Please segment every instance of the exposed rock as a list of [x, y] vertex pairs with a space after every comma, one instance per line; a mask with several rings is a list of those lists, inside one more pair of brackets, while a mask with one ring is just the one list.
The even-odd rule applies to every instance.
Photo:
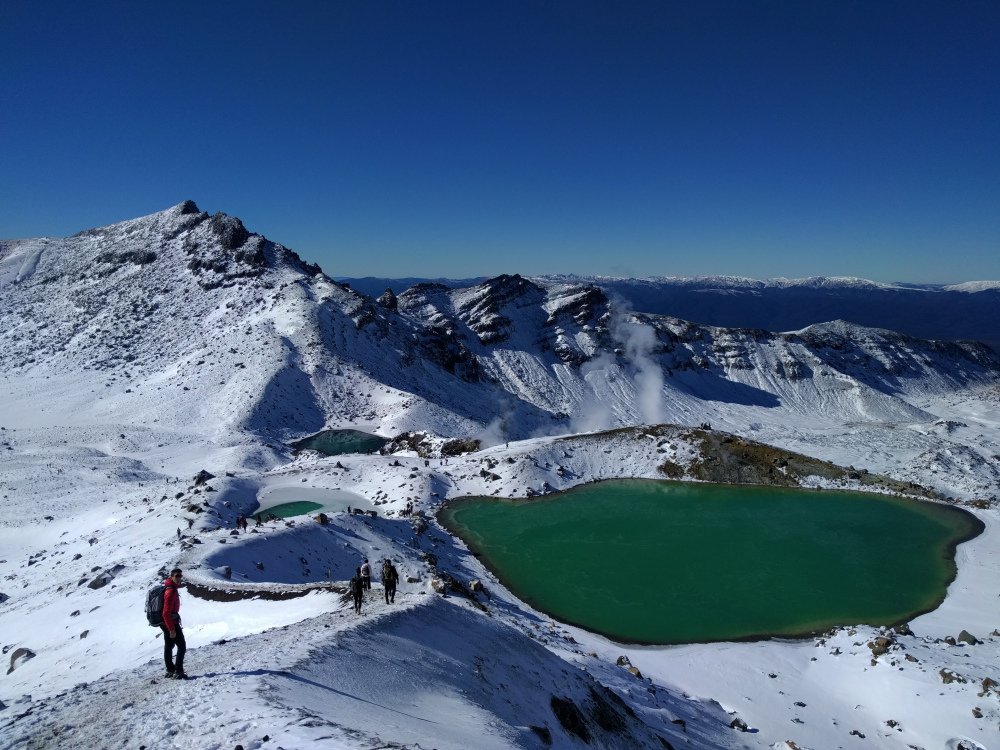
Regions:
[[968, 682], [962, 676], [943, 667], [939, 672], [941, 679], [944, 684], [950, 684], [954, 682], [962, 684]]
[[550, 707], [560, 724], [567, 733], [580, 737], [585, 743], [589, 744], [591, 740], [591, 733], [587, 725], [586, 718], [573, 701], [557, 697], [553, 695], [550, 701]]
[[998, 683], [992, 679], [987, 677], [983, 679], [982, 684], [982, 690], [978, 695], [981, 697], [985, 696], [991, 689], [995, 689], [998, 687]]
[[96, 576], [88, 585], [88, 587], [95, 590], [102, 588], [114, 580], [115, 576], [124, 569], [124, 565], [116, 565], [111, 568], [106, 569]]
[[957, 645], [956, 639], [954, 637], [950, 636], [946, 636], [943, 641], [949, 645], [953, 646]]
[[468, 438], [466, 439], [455, 439], [447, 441], [441, 446], [441, 456], [459, 456], [465, 453], [471, 453], [479, 450], [482, 442], [478, 439]]
[[384, 293], [376, 300], [377, 304], [391, 311], [396, 311], [398, 307], [398, 301], [396, 296], [393, 292], [392, 289], [387, 287]]
[[976, 645], [981, 642], [974, 636], [966, 630], [963, 629], [959, 635], [957, 641], [965, 643], [969, 645]]
[[478, 580], [473, 580], [469, 582], [469, 587], [473, 592], [478, 593], [483, 591], [483, 586], [480, 580], [476, 579]]
[[730, 727], [738, 731], [743, 732], [747, 732], [749, 728], [745, 721], [744, 721], [738, 717], [731, 720]]
[[327, 525], [329, 521], [328, 516], [324, 513], [320, 513], [314, 518], [318, 523], [322, 525]]
[[628, 672], [632, 674], [637, 678], [641, 680], [643, 679], [643, 676], [638, 668], [634, 666], [629, 666], [627, 669]]
[[10, 666], [6, 673], [8, 676], [16, 669], [35, 656], [36, 654], [28, 648], [21, 647], [15, 650], [11, 655], [10, 662]]
[[528, 729], [532, 732], [546, 745], [551, 745], [553, 740], [552, 739], [551, 731], [546, 727], [541, 727], [534, 725], [528, 725]]
[[215, 478], [216, 476], [203, 469], [195, 476], [193, 481], [196, 488], [203, 485], [210, 480]]
[[616, 663], [619, 666], [630, 666], [631, 664], [630, 659], [626, 655], [622, 655], [617, 658]]

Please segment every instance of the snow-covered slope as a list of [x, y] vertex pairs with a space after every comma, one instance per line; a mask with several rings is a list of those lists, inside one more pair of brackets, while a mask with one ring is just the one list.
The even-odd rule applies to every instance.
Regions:
[[[996, 678], [990, 628], [1000, 626], [1000, 563], [991, 498], [1000, 492], [1000, 356], [980, 344], [931, 341], [836, 320], [781, 334], [757, 328], [723, 328], [626, 309], [603, 288], [588, 281], [500, 276], [463, 289], [428, 283], [374, 299], [335, 281], [285, 247], [249, 232], [236, 218], [202, 213], [189, 201], [159, 213], [70, 237], [0, 241], [0, 639], [11, 670], [0, 678], [0, 747], [273, 747], [767, 747], [790, 738], [801, 747], [846, 747], [864, 733], [872, 747], [956, 746], [1000, 714], [972, 683], [949, 683], [947, 700], [938, 700], [938, 669]], [[430, 516], [443, 500], [471, 494], [518, 496], [610, 477], [659, 477], [666, 447], [644, 430], [575, 434], [632, 425], [668, 423], [670, 460], [685, 467], [697, 453], [705, 423], [740, 436], [855, 468], [836, 479], [809, 477], [808, 486], [874, 487], [861, 472], [883, 475], [881, 492], [921, 484], [920, 493], [977, 502], [988, 532], [959, 549], [959, 575], [943, 607], [913, 623], [921, 667], [869, 666], [867, 657], [839, 658], [809, 642], [631, 649], [547, 619], [515, 598]], [[183, 607], [194, 679], [184, 686], [161, 681], [156, 633], [143, 623], [144, 589], [176, 563], [188, 573]], [[355, 498], [379, 517], [331, 513], [331, 522], [283, 521], [233, 536], [233, 521], [268, 496], [297, 488]], [[420, 450], [331, 458], [291, 450], [287, 442], [327, 427], [368, 429]], [[361, 560], [392, 556], [404, 579], [394, 606], [370, 598], [358, 618], [343, 599], [344, 582]], [[952, 653], [932, 640], [968, 627], [987, 643]], [[442, 446], [450, 438], [478, 438], [482, 450], [444, 460]], [[788, 723], [795, 705], [774, 690], [811, 707], [805, 724]], [[876, 630], [833, 636], [842, 651]], [[623, 653], [643, 669], [641, 679], [615, 663]], [[758, 732], [733, 730], [736, 713]], [[469, 590], [473, 578], [484, 581], [489, 594]], [[891, 697], [905, 694], [911, 708], [897, 708]], [[402, 517], [407, 502], [423, 516]], [[904, 733], [884, 724], [901, 718]]]

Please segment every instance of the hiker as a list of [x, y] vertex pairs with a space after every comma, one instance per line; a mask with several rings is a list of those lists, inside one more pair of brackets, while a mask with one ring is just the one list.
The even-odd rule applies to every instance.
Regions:
[[[163, 623], [160, 627], [164, 636], [164, 658], [166, 669], [166, 678], [179, 679], [187, 679], [183, 666], [186, 644], [181, 625], [179, 611], [180, 603], [178, 590], [182, 580], [182, 572], [179, 568], [175, 568], [164, 582], [165, 590], [163, 600]], [[172, 656], [175, 645], [177, 649], [176, 659]]]
[[364, 590], [371, 590], [371, 569], [368, 561], [366, 558], [360, 568]]
[[394, 599], [398, 577], [398, 573], [396, 569], [392, 564], [391, 560], [388, 557], [384, 562], [382, 568], [382, 579], [386, 604], [394, 603]]
[[189, 530], [193, 528], [194, 519], [193, 518], [189, 518], [191, 519], [188, 519], [188, 524]]
[[363, 597], [363, 583], [361, 577], [361, 568], [357, 567], [355, 575], [351, 579], [349, 583], [349, 590], [353, 598], [355, 613], [360, 614]]
[[178, 541], [180, 541], [182, 536], [182, 533], [180, 528], [178, 527], [176, 530], [177, 537]]
[[256, 528], [260, 528], [262, 525], [262, 520], [260, 515], [259, 513], [256, 517]]

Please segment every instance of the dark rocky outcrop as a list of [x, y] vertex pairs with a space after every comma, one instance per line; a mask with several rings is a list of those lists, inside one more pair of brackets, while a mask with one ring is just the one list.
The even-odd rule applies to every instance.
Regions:
[[466, 439], [456, 439], [450, 440], [444, 443], [441, 448], [441, 456], [458, 456], [466, 453], [478, 451], [481, 446], [481, 441], [477, 439], [468, 438]]
[[391, 288], [386, 288], [385, 292], [376, 300], [377, 304], [385, 308], [394, 312], [398, 309], [398, 301], [396, 296], [393, 292]]

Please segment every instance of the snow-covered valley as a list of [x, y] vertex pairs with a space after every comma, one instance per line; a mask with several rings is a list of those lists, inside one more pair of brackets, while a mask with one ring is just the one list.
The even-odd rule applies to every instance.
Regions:
[[[258, 748], [743, 747], [989, 748], [998, 746], [1000, 619], [1000, 354], [976, 343], [929, 341], [836, 320], [791, 332], [720, 328], [620, 308], [591, 283], [502, 276], [462, 290], [427, 283], [377, 300], [358, 293], [222, 213], [209, 217], [187, 201], [164, 212], [69, 237], [0, 242], [0, 598], [0, 644], [8, 662], [0, 679], [0, 747]], [[800, 472], [796, 484], [895, 492], [963, 504], [987, 529], [956, 552], [958, 575], [941, 607], [910, 622], [910, 635], [847, 623], [835, 632], [803, 640], [629, 647], [552, 620], [517, 599], [433, 518], [443, 501], [469, 495], [526, 497], [609, 477], [663, 478], [666, 461], [691, 481], [720, 478], [699, 464], [706, 441], [722, 435], [736, 445], [761, 444], [845, 468]], [[305, 516], [234, 534], [236, 517], [253, 512], [260, 496], [293, 488], [346, 491], [373, 503], [377, 515], [337, 513], [324, 526]], [[188, 682], [164, 680], [159, 631], [147, 625], [141, 608], [146, 590], [176, 564], [185, 571], [182, 611], [188, 643]], [[287, 444], [322, 429], [358, 429], [395, 439], [386, 454], [324, 457]], [[363, 558], [376, 562], [392, 557], [402, 577], [396, 603], [385, 605], [377, 582], [358, 617], [347, 599], [346, 582]]]

